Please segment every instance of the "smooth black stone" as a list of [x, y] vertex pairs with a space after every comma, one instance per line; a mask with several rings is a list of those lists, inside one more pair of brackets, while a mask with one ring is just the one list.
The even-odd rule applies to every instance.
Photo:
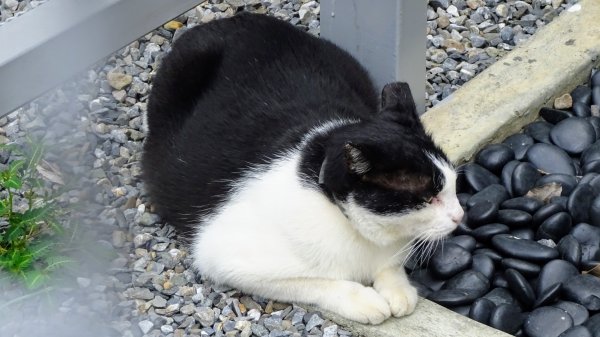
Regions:
[[527, 151], [529, 147], [535, 143], [533, 138], [527, 134], [519, 133], [518, 134], [514, 134], [506, 138], [506, 139], [502, 142], [511, 148], [514, 151], [516, 160], [521, 160], [524, 158]]
[[480, 151], [478, 153], [475, 158], [475, 162], [483, 167], [496, 174], [500, 173], [504, 165], [510, 161], [515, 159], [515, 153], [508, 145], [504, 144], [490, 144], [485, 147]]
[[[472, 230], [465, 222], [461, 221], [461, 223], [459, 223], [457, 227], [452, 233], [452, 235], [471, 235], [472, 231]], [[462, 218], [466, 218], [466, 214], [465, 216]]]
[[572, 117], [573, 115], [569, 112], [562, 110], [555, 109], [544, 107], [540, 110], [539, 114], [544, 120], [552, 124], [556, 124], [565, 119]]
[[489, 325], [497, 329], [505, 332], [510, 334], [514, 334], [519, 330], [523, 323], [523, 321], [520, 308], [516, 306], [508, 304], [503, 304], [496, 307], [491, 313], [489, 321]]
[[524, 162], [517, 165], [514, 170], [511, 177], [512, 185], [512, 191], [514, 196], [522, 196], [526, 194], [529, 190], [535, 186], [536, 181], [540, 178], [541, 174], [532, 163]]
[[456, 244], [462, 247], [466, 250], [470, 252], [474, 250], [476, 246], [476, 241], [472, 236], [468, 235], [457, 235], [459, 236], [454, 236], [448, 239], [447, 242], [451, 242]]
[[589, 184], [579, 184], [573, 191], [569, 197], [567, 204], [567, 208], [572, 218], [574, 223], [588, 222], [589, 218], [589, 211], [594, 197], [593, 195], [593, 191]]
[[580, 223], [575, 226], [572, 230], [570, 234], [578, 241], [581, 246], [581, 262], [592, 260], [596, 260], [600, 259], [600, 228], [592, 226], [588, 224], [584, 223]]
[[592, 89], [592, 100], [594, 105], [600, 105], [600, 86], [597, 86]]
[[492, 184], [472, 196], [467, 202], [467, 207], [470, 208], [481, 201], [486, 200], [498, 205], [499, 205], [510, 197], [507, 191], [502, 185], [496, 184]]
[[600, 337], [600, 313], [597, 313], [590, 317], [584, 324], [585, 327], [589, 329], [592, 334], [593, 337]]
[[584, 118], [580, 117], [574, 117], [562, 121], [551, 129], [550, 135], [552, 142], [570, 154], [580, 154], [592, 144], [596, 139], [596, 134], [594, 129], [590, 122]]
[[534, 307], [546, 306], [558, 301], [561, 294], [562, 287], [562, 283], [558, 283], [548, 288], [542, 293], [538, 296], [534, 304]]
[[536, 199], [528, 197], [518, 197], [509, 199], [501, 203], [500, 209], [511, 209], [524, 211], [533, 214], [540, 208], [544, 205], [542, 202]]
[[596, 140], [600, 139], [600, 117], [595, 116], [591, 116], [587, 118], [587, 119], [593, 127], [596, 133]]
[[573, 158], [572, 160], [572, 164], [575, 171], [575, 175], [578, 176], [582, 176], [583, 174], [583, 170], [582, 172], [581, 166], [579, 162], [576, 158]]
[[524, 211], [517, 210], [511, 209], [504, 209], [498, 211], [497, 217], [497, 221], [508, 226], [512, 228], [517, 228], [524, 227], [530, 225], [532, 220], [532, 216], [528, 213]]
[[587, 163], [583, 165], [582, 170], [584, 174], [595, 173], [600, 173], [600, 160], [596, 160]]
[[436, 291], [429, 294], [428, 299], [434, 302], [444, 306], [459, 306], [472, 303], [478, 296], [476, 296], [476, 293], [466, 290], [446, 289], [442, 289], [437, 291]]
[[495, 270], [495, 266], [493, 260], [489, 256], [482, 254], [473, 255], [472, 264], [471, 266], [472, 270], [480, 272], [483, 275], [489, 280], [491, 279], [494, 274]]
[[552, 203], [561, 205], [564, 209], [568, 209], [567, 208], [568, 197], [562, 196], [555, 196], [550, 199], [549, 202]]
[[518, 300], [528, 308], [532, 307], [536, 297], [533, 290], [529, 284], [524, 276], [515, 269], [510, 268], [505, 271], [504, 276], [508, 283], [509, 288]]
[[483, 297], [493, 302], [496, 306], [498, 306], [503, 304], [518, 305], [518, 302], [510, 292], [507, 288], [494, 288]]
[[505, 187], [510, 196], [513, 196], [514, 194], [512, 190], [512, 175], [517, 165], [521, 163], [520, 161], [511, 161], [505, 165], [502, 171], [500, 176], [502, 185]]
[[414, 287], [415, 287], [419, 296], [422, 297], [427, 298], [432, 292], [432, 290], [425, 285], [424, 285], [419, 282], [412, 280], [411, 279], [410, 284]]
[[467, 201], [472, 195], [468, 193], [461, 193], [457, 194], [457, 199], [459, 200], [459, 204], [464, 208], [466, 207]]
[[488, 224], [492, 222], [496, 219], [498, 212], [498, 205], [486, 200], [484, 200], [477, 203], [473, 206], [467, 211], [467, 215], [468, 223], [470, 227], [478, 227], [482, 225]]
[[475, 191], [478, 192], [482, 190], [490, 185], [499, 183], [499, 178], [491, 172], [483, 167], [477, 164], [473, 163], [469, 163], [463, 166], [463, 170], [465, 178], [470, 187]]
[[561, 196], [568, 196], [577, 185], [577, 179], [573, 175], [559, 174], [549, 174], [542, 177], [536, 181], [536, 187], [543, 186], [552, 183], [557, 183], [561, 185], [562, 189]]
[[553, 306], [563, 310], [567, 312], [571, 317], [573, 319], [574, 325], [580, 325], [584, 323], [589, 317], [589, 313], [587, 309], [583, 306], [577, 303], [569, 301], [560, 301], [552, 305]]
[[554, 285], [559, 283], [563, 283], [570, 278], [575, 275], [579, 274], [579, 270], [575, 266], [569, 262], [562, 260], [557, 259], [551, 261], [544, 265], [539, 274], [536, 292], [539, 296], [549, 288]]
[[566, 330], [573, 326], [573, 321], [569, 314], [563, 310], [555, 307], [546, 306], [535, 309], [531, 312], [524, 323], [524, 331], [531, 337], [557, 337]]
[[558, 173], [570, 175], [574, 175], [575, 173], [570, 157], [565, 151], [558, 147], [550, 144], [539, 143], [531, 146], [526, 153], [526, 159], [539, 169], [547, 173]]
[[556, 242], [557, 242], [571, 231], [572, 227], [572, 223], [571, 216], [566, 212], [560, 212], [551, 216], [544, 221], [538, 229], [536, 239], [551, 239]]
[[479, 297], [485, 294], [489, 290], [490, 286], [489, 280], [481, 273], [477, 271], [473, 270], [465, 270], [448, 280], [445, 284], [444, 289], [451, 289], [466, 290], [471, 291], [477, 294], [476, 297]]
[[506, 269], [514, 269], [520, 272], [524, 276], [528, 278], [534, 277], [538, 275], [541, 269], [539, 265], [533, 263], [518, 259], [508, 258], [504, 258], [501, 262], [502, 266]]
[[589, 310], [593, 311], [600, 310], [600, 278], [587, 274], [580, 275], [577, 275], [570, 278], [563, 283], [563, 295], [565, 299], [581, 304]]
[[535, 234], [533, 230], [529, 228], [515, 228], [517, 229], [513, 229], [508, 233], [511, 235], [521, 239], [532, 240], [535, 238]]
[[558, 336], [559, 337], [594, 337], [589, 330], [589, 329], [584, 326], [573, 326]]
[[594, 88], [600, 86], [600, 73], [598, 70], [594, 70], [596, 71], [593, 71], [590, 81], [590, 83], [593, 89]]
[[585, 183], [590, 184], [596, 177], [600, 176], [598, 173], [593, 173], [593, 172], [585, 175], [580, 179], [579, 183]]
[[578, 85], [570, 94], [573, 100], [573, 102], [579, 102], [587, 105], [591, 105], [591, 88], [585, 85]]
[[548, 144], [551, 142], [550, 137], [550, 130], [552, 129], [553, 125], [547, 122], [543, 121], [535, 121], [525, 126], [524, 130], [525, 134], [531, 136], [535, 141]]
[[520, 239], [506, 234], [498, 234], [492, 238], [492, 243], [495, 249], [502, 254], [504, 254], [509, 257], [513, 257], [534, 262], [545, 262], [554, 259], [559, 255], [557, 250], [540, 244], [534, 241]]
[[509, 286], [509, 284], [507, 280], [504, 275], [504, 274], [497, 272], [494, 276], [492, 282], [494, 288], [508, 288]]
[[584, 117], [588, 117], [591, 116], [591, 109], [590, 105], [587, 105], [583, 103], [575, 102], [574, 102], [572, 107], [573, 115], [580, 118]]
[[471, 253], [462, 247], [452, 242], [446, 242], [441, 249], [437, 249], [430, 261], [431, 270], [436, 277], [447, 279], [468, 268], [472, 261]]
[[471, 305], [460, 305], [462, 306], [449, 307], [450, 310], [463, 316], [468, 317]]
[[589, 212], [590, 221], [593, 226], [600, 227], [600, 195], [599, 195], [594, 199], [592, 200]]
[[499, 253], [492, 249], [488, 248], [480, 248], [473, 251], [473, 255], [482, 254], [487, 256], [492, 259], [495, 263], [498, 262], [498, 263], [501, 261], [502, 257]]
[[498, 234], [504, 234], [509, 233], [510, 228], [503, 224], [495, 223], [488, 224], [477, 228], [472, 231], [472, 235], [478, 240], [483, 241], [488, 241], [494, 236]]
[[559, 257], [562, 259], [571, 263], [575, 266], [579, 266], [581, 261], [581, 256], [582, 252], [580, 243], [571, 235], [566, 235], [558, 242], [557, 249], [559, 252]]
[[584, 163], [583, 164], [597, 160], [600, 160], [600, 141], [596, 141], [596, 142], [583, 152], [581, 156], [581, 163]]
[[600, 174], [599, 176], [593, 179], [589, 182], [590, 187], [592, 188], [594, 196], [595, 195], [599, 195], [600, 193]]
[[409, 279], [417, 282], [429, 288], [430, 290], [435, 291], [439, 290], [442, 288], [446, 281], [435, 278], [432, 274], [428, 269], [418, 269], [409, 274]]
[[492, 312], [495, 308], [495, 304], [491, 301], [485, 298], [479, 298], [473, 302], [470, 308], [469, 314], [468, 316], [472, 319], [481, 323], [486, 324], [488, 323]]
[[586, 260], [588, 261], [583, 261], [580, 265], [580, 270], [588, 271], [597, 267], [600, 265], [600, 261], [594, 260]]

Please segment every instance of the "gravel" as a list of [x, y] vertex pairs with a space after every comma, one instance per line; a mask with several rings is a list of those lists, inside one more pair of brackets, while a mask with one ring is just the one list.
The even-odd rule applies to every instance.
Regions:
[[[156, 68], [174, 40], [189, 27], [233, 15], [240, 10], [269, 14], [289, 22], [314, 35], [320, 34], [318, 1], [294, 0], [210, 0], [126, 46], [72, 81], [0, 119], [0, 143], [12, 142], [23, 143], [27, 134], [36, 135], [52, 146], [46, 160], [59, 166], [63, 176], [69, 178], [75, 188], [63, 196], [63, 203], [78, 202], [85, 206], [67, 225], [80, 224], [86, 233], [84, 242], [90, 256], [81, 256], [84, 266], [66, 276], [71, 282], [56, 284], [46, 290], [55, 300], [42, 315], [38, 308], [43, 299], [39, 296], [27, 299], [28, 292], [13, 285], [5, 285], [0, 290], [8, 300], [16, 300], [18, 319], [13, 314], [0, 321], [1, 336], [38, 335], [42, 330], [46, 335], [53, 336], [103, 336], [348, 336], [353, 335], [316, 312], [309, 312], [301, 306], [275, 302], [247, 295], [235, 290], [214, 285], [192, 271], [188, 251], [173, 229], [153, 213], [140, 180], [140, 159], [145, 130], [142, 116], [146, 110], [147, 100]], [[434, 105], [530, 36], [574, 1], [429, 0], [427, 14], [427, 106]], [[44, 2], [5, 0], [0, 6], [0, 24]]]

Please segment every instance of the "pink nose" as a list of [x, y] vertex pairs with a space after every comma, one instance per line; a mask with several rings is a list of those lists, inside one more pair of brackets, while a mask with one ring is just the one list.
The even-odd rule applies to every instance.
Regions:
[[450, 216], [453, 222], [457, 223], [457, 224], [461, 222], [463, 218], [464, 214], [464, 210], [460, 207], [458, 207]]

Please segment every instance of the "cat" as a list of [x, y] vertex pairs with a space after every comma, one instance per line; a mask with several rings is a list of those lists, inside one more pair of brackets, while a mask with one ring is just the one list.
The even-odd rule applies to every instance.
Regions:
[[154, 79], [147, 112], [148, 133], [145, 140], [142, 164], [147, 193], [160, 215], [189, 237], [194, 266], [200, 274], [215, 282], [234, 287], [244, 292], [280, 301], [313, 304], [357, 322], [377, 324], [392, 316], [399, 317], [413, 312], [418, 298], [415, 288], [411, 286], [401, 265], [411, 243], [417, 240], [438, 240], [454, 230], [464, 214], [455, 195], [456, 172], [444, 153], [422, 127], [407, 83], [394, 83], [384, 87], [381, 103], [367, 72], [355, 59], [332, 43], [312, 36], [278, 19], [257, 14], [240, 14], [233, 17], [197, 26], [182, 34], [162, 62]]

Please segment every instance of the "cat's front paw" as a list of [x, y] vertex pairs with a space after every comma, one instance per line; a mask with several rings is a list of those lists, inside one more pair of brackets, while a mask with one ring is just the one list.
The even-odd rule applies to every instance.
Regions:
[[328, 308], [344, 317], [365, 324], [379, 324], [391, 316], [390, 306], [386, 300], [371, 287], [366, 287], [360, 284], [348, 281], [340, 291], [342, 296], [341, 301], [336, 301], [334, 308]]
[[386, 299], [390, 306], [391, 312], [394, 317], [399, 317], [411, 314], [415, 309], [418, 299], [417, 290], [412, 286], [408, 284], [405, 285], [379, 289], [379, 294]]

